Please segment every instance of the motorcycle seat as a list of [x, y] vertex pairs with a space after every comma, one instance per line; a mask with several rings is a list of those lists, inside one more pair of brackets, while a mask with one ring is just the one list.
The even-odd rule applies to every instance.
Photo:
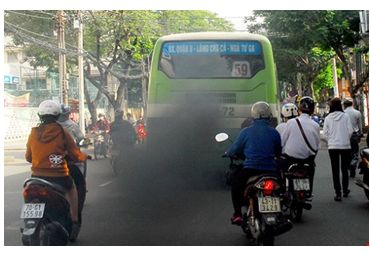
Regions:
[[271, 177], [275, 179], [278, 179], [277, 175], [272, 173], [267, 173], [269, 174], [262, 174], [253, 176], [248, 179], [246, 185], [254, 184], [255, 183], [262, 178], [267, 178], [265, 177], [269, 178]]
[[28, 178], [24, 183], [24, 187], [32, 185], [35, 185], [49, 188], [59, 193], [64, 195], [66, 192], [66, 190], [61, 186], [57, 184], [52, 183], [40, 178]]

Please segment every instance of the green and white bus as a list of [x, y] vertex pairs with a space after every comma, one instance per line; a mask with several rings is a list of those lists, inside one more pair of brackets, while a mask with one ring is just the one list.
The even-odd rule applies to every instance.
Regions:
[[271, 44], [265, 36], [245, 33], [223, 32], [202, 32], [198, 33], [177, 34], [161, 37], [157, 42], [154, 48], [148, 90], [147, 124], [148, 128], [148, 142], [153, 141], [161, 142], [168, 141], [178, 135], [187, 136], [182, 141], [192, 142], [191, 137], [194, 133], [197, 139], [204, 143], [209, 141], [218, 132], [224, 131], [230, 135], [231, 139], [235, 139], [243, 126], [247, 125], [251, 118], [250, 110], [253, 104], [258, 101], [264, 101], [270, 103], [273, 113], [272, 125], [276, 125], [279, 118], [279, 106], [277, 98], [277, 87], [274, 60]]

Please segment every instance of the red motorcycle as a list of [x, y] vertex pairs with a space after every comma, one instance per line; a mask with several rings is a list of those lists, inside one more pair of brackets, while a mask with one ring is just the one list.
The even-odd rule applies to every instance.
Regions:
[[146, 139], [147, 133], [145, 129], [145, 127], [146, 127], [144, 123], [140, 123], [136, 125], [138, 126], [137, 127], [138, 143], [141, 144], [146, 143]]

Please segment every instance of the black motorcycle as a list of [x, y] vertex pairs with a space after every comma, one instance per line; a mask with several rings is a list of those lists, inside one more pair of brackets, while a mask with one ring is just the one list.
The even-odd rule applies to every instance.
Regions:
[[[292, 227], [292, 223], [283, 216], [281, 208], [281, 185], [277, 174], [273, 173], [267, 173], [251, 177], [247, 181], [244, 193], [243, 220], [241, 226], [247, 237], [251, 242], [261, 246], [274, 245], [275, 237], [281, 234], [289, 231]], [[242, 161], [243, 159], [231, 157], [230, 160], [230, 167], [236, 168], [240, 167], [235, 161]], [[216, 141], [220, 142], [225, 141], [229, 137], [223, 133], [216, 136]]]
[[108, 154], [108, 142], [110, 142], [105, 139], [107, 139], [105, 131], [99, 130], [95, 132], [94, 133], [94, 158], [98, 160], [98, 156], [104, 156], [104, 158], [106, 158]]
[[[65, 197], [65, 189], [57, 184], [51, 183], [43, 179], [37, 178], [29, 178], [24, 181], [23, 189], [24, 203], [21, 212], [21, 218], [24, 219], [24, 228], [21, 228], [22, 238], [23, 245], [30, 246], [62, 246], [67, 245], [69, 241], [74, 242], [76, 238], [71, 238], [72, 226], [72, 222], [70, 214], [69, 204]], [[80, 169], [74, 163], [69, 163], [69, 171], [76, 185], [78, 196], [78, 213], [79, 223], [82, 224], [82, 210], [84, 205], [86, 194], [86, 181]]]
[[310, 184], [309, 173], [312, 169], [309, 164], [303, 163], [295, 163], [290, 166], [287, 171], [284, 172], [285, 182], [285, 189], [283, 205], [283, 209], [287, 209], [290, 214], [290, 218], [294, 221], [300, 221], [303, 213], [303, 209], [310, 210], [313, 206], [307, 202], [311, 202], [312, 200], [311, 188]]
[[358, 168], [361, 171], [358, 173], [363, 175], [363, 179], [362, 181], [359, 179], [355, 179], [355, 184], [364, 189], [365, 194], [368, 200], [369, 198], [369, 148], [367, 147], [360, 149], [360, 153], [361, 161], [358, 166]]

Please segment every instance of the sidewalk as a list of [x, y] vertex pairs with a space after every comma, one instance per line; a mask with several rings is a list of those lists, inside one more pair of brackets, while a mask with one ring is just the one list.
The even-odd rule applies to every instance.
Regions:
[[5, 140], [4, 141], [4, 150], [26, 150], [26, 144], [28, 139], [26, 138], [19, 138], [21, 139]]

